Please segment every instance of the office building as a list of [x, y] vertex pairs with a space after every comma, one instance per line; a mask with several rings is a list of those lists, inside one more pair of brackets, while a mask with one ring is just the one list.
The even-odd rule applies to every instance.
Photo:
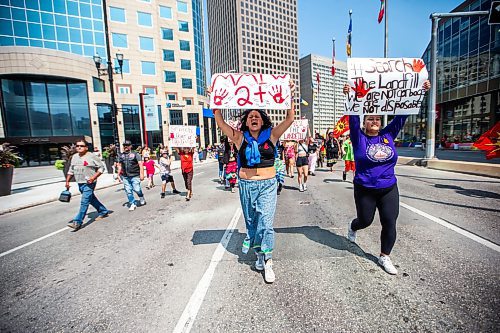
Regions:
[[[168, 128], [170, 124], [197, 126], [201, 146], [216, 142], [215, 122], [209, 113], [202, 111], [208, 106], [205, 94], [205, 67], [204, 58], [202, 0], [107, 0], [32, 0], [7, 0], [0, 2], [0, 76], [2, 91], [0, 130], [0, 141], [15, 144], [30, 165], [51, 164], [59, 157], [60, 146], [69, 144], [84, 136], [100, 149], [113, 142], [110, 102], [110, 88], [107, 74], [97, 70], [94, 58], [101, 57], [101, 69], [107, 68], [106, 39], [104, 33], [104, 7], [106, 3], [112, 61], [114, 68], [119, 69], [118, 55], [123, 55], [121, 73], [114, 74], [114, 88], [116, 100], [119, 141], [127, 139], [138, 145], [147, 143], [151, 147], [168, 143]], [[155, 95], [155, 103], [158, 109], [158, 127], [142, 131], [141, 98], [143, 94]]]
[[312, 54], [310, 54], [300, 59], [300, 96], [308, 105], [301, 105], [301, 115], [309, 120], [309, 126], [313, 134], [315, 133], [326, 134], [328, 128], [331, 132], [336, 123], [343, 116], [345, 96], [342, 91], [344, 85], [347, 81], [347, 66], [345, 62], [335, 60], [335, 75], [332, 77], [332, 59]]
[[[211, 74], [228, 72], [272, 74], [270, 73], [288, 73], [294, 81], [298, 91], [299, 83], [299, 72], [297, 26], [297, 0], [207, 0]], [[286, 110], [269, 110], [268, 113], [275, 124], [283, 120], [286, 114]], [[298, 96], [296, 102], [296, 111], [298, 116], [300, 110]]]
[[[500, 36], [499, 25], [488, 25], [488, 16], [480, 16], [445, 18], [439, 20], [437, 48], [438, 54], [437, 73], [436, 138], [445, 136], [452, 140], [456, 139], [462, 142], [473, 141], [500, 120], [500, 109], [499, 105], [500, 89]], [[415, 137], [419, 140], [426, 136], [426, 127], [427, 109], [423, 108], [419, 115], [411, 116], [407, 122], [404, 131], [406, 140]], [[489, 11], [492, 0], [467, 0], [450, 12]], [[423, 59], [429, 70], [431, 65], [430, 58], [430, 43], [423, 55]]]

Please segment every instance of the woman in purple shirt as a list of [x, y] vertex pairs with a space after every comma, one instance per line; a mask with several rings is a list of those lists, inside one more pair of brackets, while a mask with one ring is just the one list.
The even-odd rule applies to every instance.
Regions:
[[[350, 138], [352, 142], [356, 167], [354, 181], [354, 195], [357, 217], [349, 224], [347, 238], [354, 243], [356, 239], [356, 232], [369, 226], [373, 221], [376, 209], [378, 209], [382, 227], [381, 236], [381, 250], [378, 264], [383, 267], [386, 272], [393, 275], [397, 274], [397, 270], [392, 263], [389, 256], [396, 241], [396, 223], [399, 212], [399, 194], [394, 170], [398, 157], [394, 144], [394, 140], [404, 125], [408, 116], [395, 116], [391, 123], [382, 129], [380, 115], [369, 115], [364, 117], [363, 127], [364, 131], [360, 128], [360, 115], [349, 115]], [[344, 93], [347, 94], [351, 88], [347, 83], [344, 87]], [[430, 87], [430, 82], [426, 81], [423, 86], [427, 91]]]

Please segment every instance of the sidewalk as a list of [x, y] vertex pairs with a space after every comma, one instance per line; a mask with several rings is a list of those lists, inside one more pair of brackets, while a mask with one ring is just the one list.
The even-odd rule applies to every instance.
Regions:
[[[55, 201], [57, 201], [61, 192], [65, 189], [65, 180], [61, 171], [52, 166], [39, 167], [15, 169], [11, 195], [0, 197], [0, 215], [35, 206]], [[96, 190], [97, 190], [122, 184], [114, 180], [112, 174], [105, 173], [100, 176], [98, 180]], [[76, 183], [71, 183], [70, 191], [73, 197], [79, 196], [80, 194]], [[180, 161], [172, 161], [172, 170], [180, 169]], [[218, 161], [214, 159], [208, 159], [200, 163], [196, 165], [201, 165]]]

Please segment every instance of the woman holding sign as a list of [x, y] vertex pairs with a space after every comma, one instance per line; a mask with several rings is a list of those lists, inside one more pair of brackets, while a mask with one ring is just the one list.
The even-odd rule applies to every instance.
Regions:
[[[354, 180], [354, 194], [357, 216], [348, 226], [347, 238], [352, 242], [356, 241], [356, 232], [369, 226], [373, 221], [376, 209], [378, 209], [382, 227], [381, 236], [381, 250], [378, 263], [388, 273], [393, 275], [397, 274], [397, 270], [391, 262], [390, 255], [396, 240], [396, 223], [399, 212], [399, 194], [394, 170], [398, 157], [394, 144], [394, 140], [404, 125], [408, 116], [404, 115], [395, 116], [393, 120], [385, 128], [381, 128], [381, 115], [368, 115], [364, 117], [363, 125], [364, 131], [360, 126], [360, 116], [356, 115], [349, 115], [350, 138], [352, 143], [356, 168]], [[351, 88], [347, 83], [344, 87], [344, 94], [348, 94]], [[430, 89], [430, 82], [426, 81], [422, 87], [426, 90]]]
[[[220, 110], [214, 109], [213, 111], [217, 124], [224, 134], [238, 146], [238, 154], [240, 169], [239, 174], [240, 180], [239, 187], [240, 199], [247, 230], [247, 235], [244, 241], [242, 251], [246, 254], [251, 247], [256, 252], [257, 258], [255, 265], [256, 270], [263, 271], [266, 283], [272, 283], [276, 280], [272, 265], [272, 254], [274, 247], [274, 232], [273, 225], [277, 199], [277, 188], [276, 171], [274, 166], [276, 153], [275, 148], [278, 140], [287, 129], [292, 125], [295, 116], [293, 99], [295, 84], [290, 80], [291, 100], [291, 107], [287, 111], [286, 119], [274, 127], [264, 110], [245, 110], [242, 117], [240, 130], [235, 130], [224, 121]], [[210, 86], [207, 92], [211, 92]]]

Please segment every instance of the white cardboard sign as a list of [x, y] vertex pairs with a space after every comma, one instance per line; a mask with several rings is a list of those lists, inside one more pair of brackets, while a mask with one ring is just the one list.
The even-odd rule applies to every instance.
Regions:
[[283, 135], [282, 134], [281, 140], [290, 141], [296, 141], [303, 140], [307, 137], [308, 131], [308, 121], [307, 119], [304, 119], [300, 120], [294, 120], [293, 124], [287, 129]]
[[348, 72], [348, 82], [351, 87], [350, 91], [346, 98], [344, 114], [351, 115], [399, 115], [418, 114], [422, 105], [426, 92], [422, 87], [429, 76], [423, 60], [416, 58], [348, 58], [347, 62]]
[[211, 82], [212, 91], [210, 95], [210, 109], [264, 109], [283, 110], [290, 109], [291, 105], [291, 95], [289, 83], [290, 79], [288, 74], [279, 75], [271, 74], [252, 74], [222, 73], [222, 74], [213, 74]]
[[170, 138], [169, 143], [170, 147], [196, 147], [196, 138], [197, 140], [196, 131], [196, 126], [169, 125], [169, 130], [170, 133], [169, 138]]

